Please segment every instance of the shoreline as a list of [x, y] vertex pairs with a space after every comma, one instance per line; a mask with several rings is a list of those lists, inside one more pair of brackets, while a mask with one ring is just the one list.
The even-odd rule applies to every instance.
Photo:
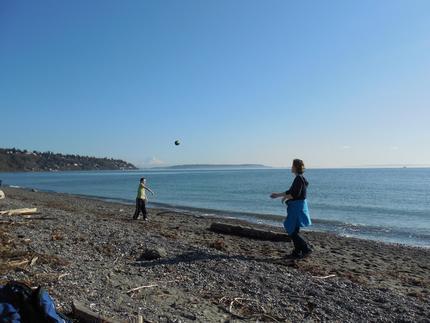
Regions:
[[[95, 312], [120, 320], [125, 320], [142, 314], [147, 322], [169, 322], [175, 320], [186, 322], [217, 322], [230, 320], [247, 322], [264, 321], [302, 321], [306, 320], [355, 322], [360, 321], [382, 321], [429, 322], [430, 310], [430, 250], [352, 238], [346, 238], [327, 233], [307, 231], [302, 234], [312, 245], [314, 252], [309, 258], [296, 262], [286, 261], [283, 257], [292, 250], [291, 243], [256, 240], [214, 233], [208, 230], [211, 223], [217, 221], [233, 224], [244, 224], [240, 220], [182, 214], [163, 209], [149, 209], [149, 222], [131, 220], [134, 206], [56, 193], [36, 192], [5, 187], [6, 199], [0, 201], [0, 208], [37, 207], [41, 214], [26, 219], [18, 216], [2, 216], [0, 228], [1, 249], [0, 270], [0, 285], [11, 279], [25, 281], [34, 286], [42, 285], [51, 293], [60, 311], [68, 314], [73, 298], [91, 307]], [[149, 261], [137, 261], [146, 249], [164, 249], [162, 258]], [[39, 258], [33, 266], [26, 265], [10, 268], [5, 265], [12, 260], [34, 259]], [[157, 286], [130, 293], [130, 289], [151, 284]], [[277, 228], [248, 224], [252, 227], [275, 230]]]
[[[426, 240], [430, 238], [430, 234], [426, 235], [422, 234], [412, 233], [406, 230], [402, 231], [392, 228], [388, 231], [382, 226], [374, 226], [348, 223], [336, 220], [316, 219], [312, 218], [313, 225], [304, 229], [305, 231], [326, 233], [345, 238], [353, 238], [403, 246], [421, 248], [430, 250], [430, 243]], [[163, 209], [175, 212], [180, 212], [184, 214], [212, 217], [222, 219], [220, 220], [230, 219], [242, 221], [250, 225], [263, 225], [284, 230], [282, 223], [286, 215], [268, 214], [244, 212], [177, 205], [160, 202], [153, 202], [149, 201], [147, 207], [155, 209]], [[48, 190], [36, 189], [29, 187], [10, 185], [2, 185], [3, 189], [7, 187], [32, 191], [35, 190], [39, 192], [58, 194], [62, 194], [101, 201], [134, 206], [135, 202], [131, 199], [116, 198], [84, 194], [65, 193]], [[408, 242], [399, 238], [400, 234], [407, 239], [415, 239], [412, 241]]]

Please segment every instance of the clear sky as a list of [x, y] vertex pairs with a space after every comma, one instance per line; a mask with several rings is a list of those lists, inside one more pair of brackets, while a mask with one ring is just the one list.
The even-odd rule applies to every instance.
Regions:
[[[301, 156], [310, 167], [334, 167], [391, 164], [430, 164], [430, 0], [295, 1], [279, 0], [111, 1], [107, 0], [41, 1], [1, 0], [0, 6], [0, 146], [122, 158], [140, 165], [191, 163], [260, 163], [276, 166], [289, 165], [292, 158]], [[178, 138], [183, 143], [176, 148], [173, 144]]]

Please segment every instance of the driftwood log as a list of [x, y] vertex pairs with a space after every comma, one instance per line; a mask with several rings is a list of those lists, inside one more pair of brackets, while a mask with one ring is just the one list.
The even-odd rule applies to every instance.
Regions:
[[37, 208], [22, 208], [20, 209], [15, 209], [0, 211], [0, 215], [6, 215], [10, 216], [17, 215], [27, 215], [36, 214], [37, 212]]
[[[123, 323], [123, 321], [118, 321], [113, 319], [109, 319], [102, 316], [94, 312], [88, 308], [79, 301], [73, 300], [72, 306], [73, 314], [73, 318], [78, 320], [81, 323]], [[139, 315], [124, 322], [131, 323], [142, 323], [146, 322], [151, 323], [150, 321], [144, 319], [142, 315]]]
[[75, 318], [79, 320], [79, 322], [88, 323], [119, 323], [119, 321], [117, 321], [110, 319], [105, 318], [98, 314], [87, 308], [81, 303], [78, 301], [74, 300], [72, 304], [73, 316]]
[[225, 224], [226, 223], [213, 222], [209, 229], [210, 231], [223, 234], [239, 236], [253, 239], [273, 241], [290, 241], [291, 239], [287, 234], [279, 232], [269, 231], [247, 227], [246, 226]]

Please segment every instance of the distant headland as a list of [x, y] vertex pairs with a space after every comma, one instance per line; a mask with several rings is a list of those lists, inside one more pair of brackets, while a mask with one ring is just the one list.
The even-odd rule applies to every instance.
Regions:
[[219, 168], [226, 169], [224, 168], [233, 169], [231, 168], [236, 169], [241, 168], [239, 169], [248, 168], [270, 168], [272, 167], [260, 164], [185, 164], [181, 165], [165, 166], [163, 167], [161, 166], [149, 168], [152, 169], [221, 169]]
[[62, 154], [50, 152], [44, 152], [21, 150], [14, 148], [0, 148], [0, 172], [38, 171], [61, 171], [84, 170], [132, 170], [137, 168], [132, 164], [122, 160], [110, 158], [101, 158], [67, 154]]

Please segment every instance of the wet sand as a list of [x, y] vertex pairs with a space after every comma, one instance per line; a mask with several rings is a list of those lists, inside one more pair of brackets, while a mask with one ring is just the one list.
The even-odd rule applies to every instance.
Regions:
[[[310, 258], [294, 262], [285, 260], [284, 256], [292, 251], [291, 243], [262, 241], [214, 233], [208, 230], [211, 223], [216, 221], [238, 224], [242, 221], [193, 216], [160, 209], [150, 209], [148, 222], [131, 220], [133, 206], [61, 194], [37, 192], [3, 187], [7, 199], [0, 200], [0, 209], [27, 207], [37, 207], [41, 213], [28, 218], [17, 216], [0, 216], [0, 284], [13, 279], [27, 282], [33, 286], [41, 285], [48, 289], [62, 312], [69, 313], [73, 299], [79, 300], [95, 311], [123, 321], [141, 314], [147, 322], [224, 322], [228, 321], [267, 322], [333, 321], [346, 322], [375, 321], [430, 322], [430, 250], [337, 236], [329, 233], [303, 232], [315, 251]], [[160, 249], [163, 258], [148, 261], [137, 261], [146, 249]], [[32, 267], [28, 264], [18, 265], [21, 260], [30, 260], [37, 258]], [[153, 286], [134, 291], [129, 290], [141, 286]], [[246, 224], [260, 228], [265, 226]]]

